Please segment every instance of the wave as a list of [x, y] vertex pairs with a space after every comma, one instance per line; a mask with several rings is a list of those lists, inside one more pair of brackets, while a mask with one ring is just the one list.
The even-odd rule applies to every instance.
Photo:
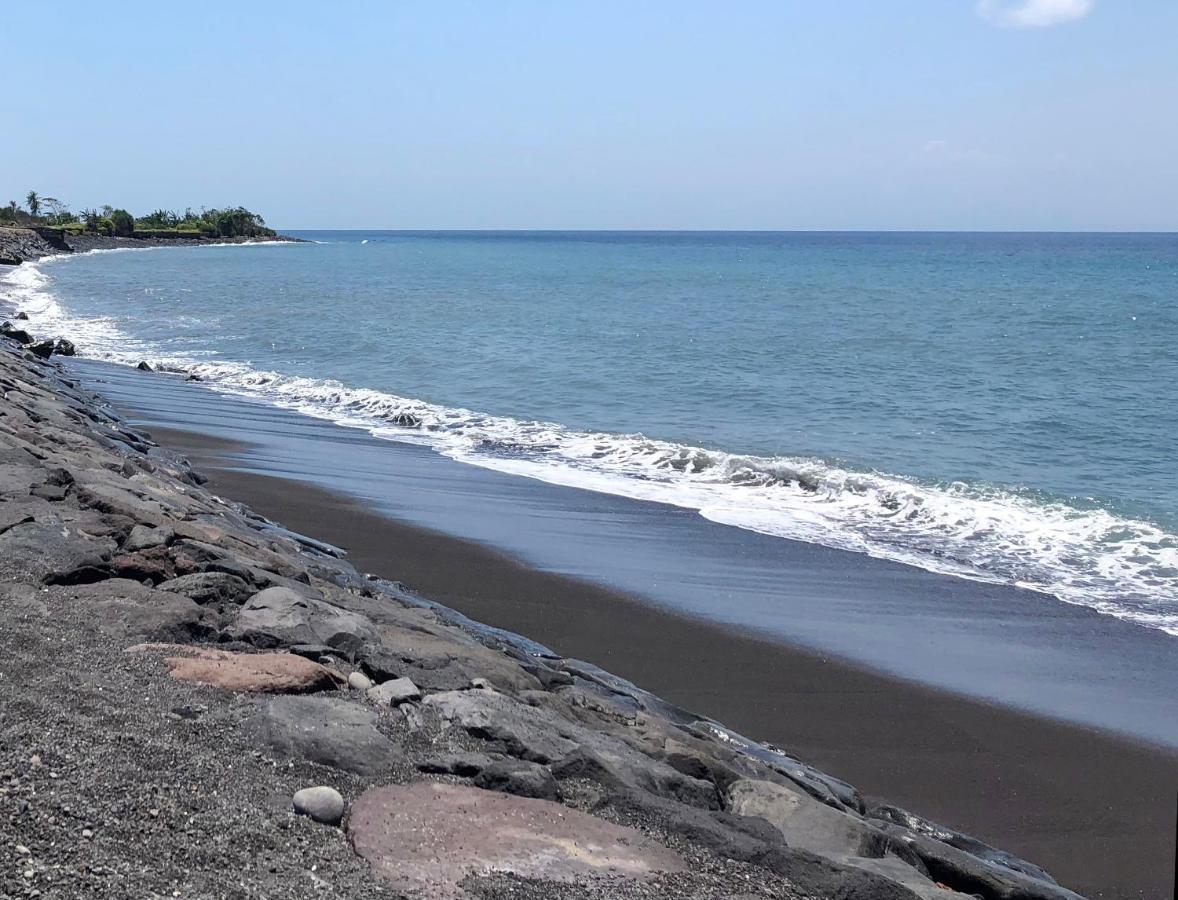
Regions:
[[959, 577], [1038, 590], [1106, 614], [1178, 635], [1178, 537], [1149, 522], [1041, 496], [1032, 491], [992, 485], [932, 482], [874, 471], [858, 471], [818, 458], [794, 456], [749, 456], [629, 434], [580, 431], [557, 423], [498, 416], [325, 380], [256, 369], [244, 363], [174, 354], [123, 333], [111, 318], [78, 316], [63, 308], [50, 290], [50, 277], [36, 266], [16, 268], [0, 286], [10, 302], [27, 312], [36, 330], [70, 336], [83, 356], [129, 365], [148, 359], [157, 369], [198, 376], [210, 389], [245, 396], [391, 439], [428, 445], [455, 460], [543, 481], [688, 508], [713, 521], [762, 533], [861, 553]]

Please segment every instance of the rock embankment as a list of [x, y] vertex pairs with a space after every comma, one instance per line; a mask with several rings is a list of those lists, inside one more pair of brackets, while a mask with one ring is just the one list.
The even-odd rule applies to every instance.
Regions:
[[0, 265], [16, 265], [58, 253], [71, 252], [67, 245], [60, 242], [50, 242], [33, 230], [22, 228], [0, 227]]
[[0, 800], [0, 896], [266, 896], [600, 898], [791, 898], [1076, 900], [1035, 866], [899, 809], [869, 805], [855, 789], [777, 750], [754, 743], [591, 666], [475, 623], [403, 590], [355, 571], [336, 549], [293, 533], [201, 488], [202, 477], [77, 387], [61, 367], [0, 336]]
[[302, 239], [279, 235], [274, 238], [212, 238], [200, 237], [152, 238], [118, 237], [93, 234], [68, 235], [59, 237], [49, 232], [22, 228], [0, 227], [0, 265], [16, 265], [56, 254], [82, 252], [100, 249], [124, 249], [128, 248], [190, 246], [231, 243], [302, 242]]

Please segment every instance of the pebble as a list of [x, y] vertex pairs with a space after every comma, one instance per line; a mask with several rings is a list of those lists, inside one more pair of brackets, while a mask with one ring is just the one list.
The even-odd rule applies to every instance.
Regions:
[[351, 673], [348, 677], [348, 684], [350, 688], [359, 691], [366, 691], [373, 687], [371, 679], [361, 672], [356, 671]]
[[82, 837], [87, 840], [92, 839], [93, 835], [92, 830], [88, 829], [82, 829]]
[[307, 816], [317, 822], [329, 825], [338, 825], [342, 820], [345, 809], [345, 801], [339, 792], [329, 786], [316, 786], [300, 790], [293, 795], [293, 806], [296, 813]]

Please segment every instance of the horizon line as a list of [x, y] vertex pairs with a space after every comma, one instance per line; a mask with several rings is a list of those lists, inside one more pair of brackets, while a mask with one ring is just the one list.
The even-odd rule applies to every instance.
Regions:
[[304, 227], [269, 226], [279, 231], [318, 231], [412, 233], [634, 233], [667, 234], [944, 234], [1103, 234], [1178, 235], [1178, 229], [1057, 228], [1025, 226], [973, 228], [959, 227], [911, 228], [890, 227], [878, 228], [656, 228], [650, 227], [628, 228], [580, 227], [450, 227], [421, 228], [397, 227]]

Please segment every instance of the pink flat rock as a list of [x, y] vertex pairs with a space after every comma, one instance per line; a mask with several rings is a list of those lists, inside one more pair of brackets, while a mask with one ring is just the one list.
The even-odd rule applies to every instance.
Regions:
[[352, 806], [347, 832], [357, 853], [369, 862], [375, 874], [414, 896], [437, 898], [464, 898], [460, 882], [469, 875], [508, 872], [524, 877], [564, 882], [583, 882], [593, 879], [642, 879], [658, 873], [682, 872], [686, 866], [679, 856], [635, 830], [619, 826], [553, 802], [434, 782], [418, 782], [413, 784], [368, 788]]

